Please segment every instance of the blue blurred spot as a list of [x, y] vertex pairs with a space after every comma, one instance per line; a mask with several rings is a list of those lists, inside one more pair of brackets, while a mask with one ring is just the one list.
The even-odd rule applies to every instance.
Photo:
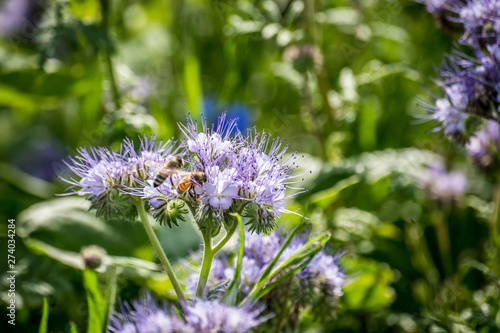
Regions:
[[238, 118], [237, 128], [244, 133], [248, 128], [253, 126], [252, 112], [250, 108], [245, 104], [241, 102], [231, 102], [225, 103], [221, 101], [217, 101], [213, 98], [209, 97], [204, 97], [204, 113], [207, 119], [208, 124], [216, 123], [219, 115], [224, 112], [227, 112], [229, 118]]

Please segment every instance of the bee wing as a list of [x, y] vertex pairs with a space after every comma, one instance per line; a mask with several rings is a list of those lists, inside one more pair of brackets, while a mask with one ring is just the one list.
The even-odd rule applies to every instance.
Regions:
[[171, 170], [170, 177], [171, 180], [175, 187], [176, 186], [177, 186], [183, 178], [188, 177], [190, 177], [191, 174], [189, 172], [178, 170]]
[[146, 167], [154, 174], [156, 173], [164, 167], [166, 162], [164, 161], [153, 161], [149, 160], [144, 162], [144, 166]]

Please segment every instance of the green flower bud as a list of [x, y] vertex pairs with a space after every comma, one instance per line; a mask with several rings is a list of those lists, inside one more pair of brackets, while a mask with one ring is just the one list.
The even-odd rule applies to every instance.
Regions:
[[256, 232], [259, 234], [263, 233], [267, 234], [273, 230], [277, 227], [276, 216], [274, 212], [270, 207], [260, 206], [254, 203], [252, 203], [247, 205], [243, 211], [242, 216], [247, 220], [245, 224], [249, 226], [249, 232]]
[[94, 270], [98, 269], [102, 265], [105, 260], [107, 256], [107, 252], [102, 248], [98, 246], [94, 245], [89, 245], [91, 246], [83, 247], [81, 251], [81, 255], [85, 264], [85, 267]]
[[174, 225], [179, 227], [179, 220], [185, 222], [186, 220], [185, 214], [188, 214], [188, 210], [185, 207], [185, 203], [181, 200], [169, 200], [161, 198], [155, 198], [154, 204], [150, 202], [152, 206], [152, 214], [155, 219], [162, 225], [167, 225], [170, 229]]

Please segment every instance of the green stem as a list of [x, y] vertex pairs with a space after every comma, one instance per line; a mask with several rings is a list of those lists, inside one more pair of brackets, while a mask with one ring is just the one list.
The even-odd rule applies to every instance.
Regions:
[[110, 25], [111, 4], [111, 0], [101, 0], [100, 4], [102, 12], [102, 20], [101, 24], [104, 31], [106, 41], [107, 45], [103, 48], [104, 50], [104, 60], [109, 77], [113, 99], [115, 106], [115, 110], [119, 110], [121, 108], [120, 97], [118, 87], [115, 76], [111, 55], [111, 48]]
[[[497, 185], [495, 190], [494, 199], [494, 207], [491, 224], [492, 231], [492, 235], [495, 246], [500, 247], [500, 237], [499, 233], [500, 229], [500, 181], [497, 180]], [[496, 178], [499, 179], [499, 177]]]
[[447, 214], [442, 211], [436, 211], [435, 214], [435, 220], [434, 225], [438, 241], [438, 245], [443, 265], [444, 272], [447, 277], [451, 276], [453, 271], [452, 266], [450, 244], [449, 230], [447, 218]]
[[202, 231], [204, 243], [204, 253], [202, 266], [199, 279], [196, 293], [197, 297], [202, 298], [204, 297], [204, 291], [206, 287], [213, 259], [218, 251], [220, 251], [225, 244], [227, 243], [234, 233], [238, 225], [239, 224], [235, 221], [229, 230], [226, 231], [226, 234], [222, 240], [214, 247], [212, 247], [212, 243], [211, 230], [208, 228], [206, 228]]
[[187, 301], [173, 269], [154, 231], [149, 222], [149, 220], [144, 208], [142, 201], [135, 199], [134, 202], [136, 206], [141, 220], [152, 244], [154, 249], [162, 264], [170, 280], [179, 300], [181, 304], [186, 303]]
[[238, 223], [236, 222], [234, 222], [230, 229], [226, 232], [226, 234], [222, 240], [213, 248], [213, 252], [216, 253], [220, 250], [221, 250], [223, 246], [227, 243], [234, 233], [238, 225]]
[[198, 283], [197, 287], [196, 296], [202, 299], [204, 298], [204, 292], [208, 279], [211, 267], [215, 253], [212, 248], [212, 241], [211, 232], [210, 228], [206, 228], [202, 230], [204, 245], [204, 251], [203, 260]]

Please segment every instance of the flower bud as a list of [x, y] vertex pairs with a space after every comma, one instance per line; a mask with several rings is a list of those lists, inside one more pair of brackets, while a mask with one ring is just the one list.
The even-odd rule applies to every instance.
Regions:
[[107, 256], [107, 252], [102, 248], [98, 246], [94, 245], [89, 245], [91, 246], [83, 247], [81, 251], [81, 255], [85, 264], [85, 267], [94, 270], [98, 269], [103, 263], [103, 262]]

